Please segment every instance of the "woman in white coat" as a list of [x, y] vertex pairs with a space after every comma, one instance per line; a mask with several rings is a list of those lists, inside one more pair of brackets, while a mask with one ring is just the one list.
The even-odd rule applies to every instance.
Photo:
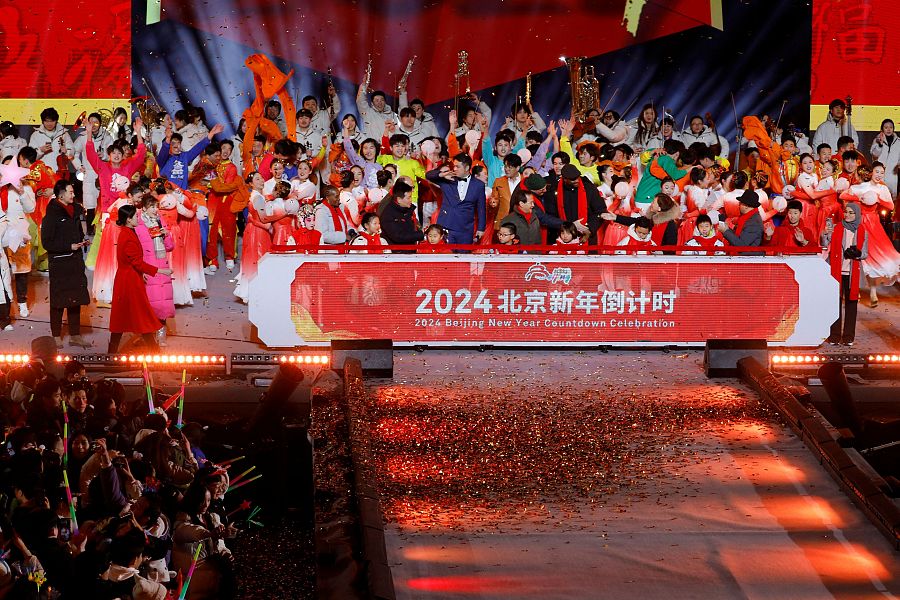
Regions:
[[882, 122], [880, 131], [873, 142], [870, 152], [873, 159], [885, 165], [885, 173], [884, 182], [890, 190], [892, 198], [896, 201], [898, 192], [898, 166], [900, 166], [900, 139], [894, 130], [895, 126], [891, 119], [886, 119]]
[[28, 280], [32, 267], [32, 235], [36, 230], [28, 216], [35, 210], [36, 200], [32, 187], [20, 183], [21, 188], [8, 185], [0, 188], [0, 219], [6, 222], [8, 226], [0, 245], [7, 259], [10, 272], [15, 284], [15, 293], [12, 297], [18, 304], [19, 318], [26, 318], [29, 314], [27, 303]]

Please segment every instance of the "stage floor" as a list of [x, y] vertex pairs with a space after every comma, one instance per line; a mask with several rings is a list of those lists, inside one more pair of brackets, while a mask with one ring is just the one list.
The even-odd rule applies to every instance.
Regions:
[[[490, 599], [757, 598], [762, 599], [893, 598], [900, 594], [900, 556], [841, 491], [799, 439], [735, 380], [708, 386], [694, 354], [502, 353], [427, 353], [398, 356], [394, 382], [370, 382], [374, 413], [373, 442], [387, 520], [386, 539], [398, 599]], [[567, 468], [577, 473], [574, 488], [584, 483], [587, 446], [596, 450], [596, 467], [605, 490], [570, 495], [572, 478], [553, 478], [553, 467], [539, 464], [538, 446], [520, 438], [522, 432], [546, 436], [547, 462], [571, 461]], [[576, 423], [617, 396], [626, 407], [602, 423]], [[552, 439], [527, 414], [533, 409], [557, 419], [562, 436]], [[621, 426], [625, 445], [598, 448], [595, 427], [604, 435]], [[495, 449], [500, 466], [482, 467], [487, 443]], [[652, 433], [640, 436], [627, 427], [629, 416], [643, 427], [652, 422]], [[522, 404], [521, 417], [508, 413], [505, 396]], [[458, 425], [441, 450], [434, 441]], [[490, 427], [492, 440], [480, 439], [475, 429]], [[492, 405], [503, 424], [490, 425]], [[485, 484], [485, 473], [498, 473], [495, 484]], [[529, 483], [527, 476], [539, 477], [544, 483]], [[642, 401], [654, 415], [641, 414]]]
[[[194, 298], [194, 305], [177, 309], [175, 318], [170, 320], [169, 351], [234, 353], [266, 351], [264, 347], [256, 341], [247, 318], [247, 308], [232, 295], [237, 266], [233, 274], [221, 268], [217, 274], [206, 277], [208, 298]], [[826, 351], [857, 352], [900, 350], [900, 286], [880, 289], [880, 305], [873, 309], [868, 306], [868, 295], [864, 292], [860, 303], [856, 344], [852, 349], [826, 345], [821, 348]], [[14, 331], [0, 331], [0, 343], [4, 352], [29, 351], [31, 339], [40, 335], [49, 335], [48, 277], [33, 273], [30, 279], [29, 301], [31, 313], [27, 319], [14, 319]], [[108, 340], [109, 310], [92, 304], [82, 310], [83, 334], [93, 344], [93, 352], [105, 352]], [[66, 352], [82, 352], [79, 348], [67, 347]], [[692, 349], [691, 355], [703, 352]], [[89, 282], [93, 274], [89, 271]]]

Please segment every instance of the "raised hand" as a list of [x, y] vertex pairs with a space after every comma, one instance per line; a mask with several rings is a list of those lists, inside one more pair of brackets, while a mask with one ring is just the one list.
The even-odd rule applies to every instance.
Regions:
[[456, 110], [451, 110], [448, 117], [450, 128], [455, 129], [458, 125], [458, 118]]

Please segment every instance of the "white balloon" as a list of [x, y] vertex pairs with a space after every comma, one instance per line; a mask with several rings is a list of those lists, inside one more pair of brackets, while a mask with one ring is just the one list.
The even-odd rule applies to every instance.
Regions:
[[430, 156], [436, 149], [436, 144], [431, 140], [424, 140], [420, 146], [421, 152], [427, 156]]
[[531, 152], [527, 148], [523, 148], [517, 151], [517, 155], [522, 159], [523, 165], [527, 163], [531, 160], [532, 156]]
[[615, 195], [621, 198], [625, 198], [630, 192], [630, 187], [625, 181], [620, 181], [615, 185], [614, 190]]

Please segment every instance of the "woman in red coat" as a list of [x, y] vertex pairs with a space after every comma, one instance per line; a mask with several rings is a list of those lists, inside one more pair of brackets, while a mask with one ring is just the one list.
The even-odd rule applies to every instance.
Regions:
[[122, 227], [117, 243], [117, 259], [119, 267], [115, 276], [109, 325], [110, 337], [108, 353], [113, 354], [117, 353], [123, 333], [128, 332], [141, 334], [146, 345], [153, 351], [159, 351], [154, 334], [162, 326], [150, 304], [143, 281], [143, 275], [153, 276], [158, 274], [171, 275], [172, 271], [166, 268], [158, 268], [143, 261], [143, 251], [135, 229], [138, 223], [137, 210], [133, 205], [123, 205], [119, 210], [116, 224]]

